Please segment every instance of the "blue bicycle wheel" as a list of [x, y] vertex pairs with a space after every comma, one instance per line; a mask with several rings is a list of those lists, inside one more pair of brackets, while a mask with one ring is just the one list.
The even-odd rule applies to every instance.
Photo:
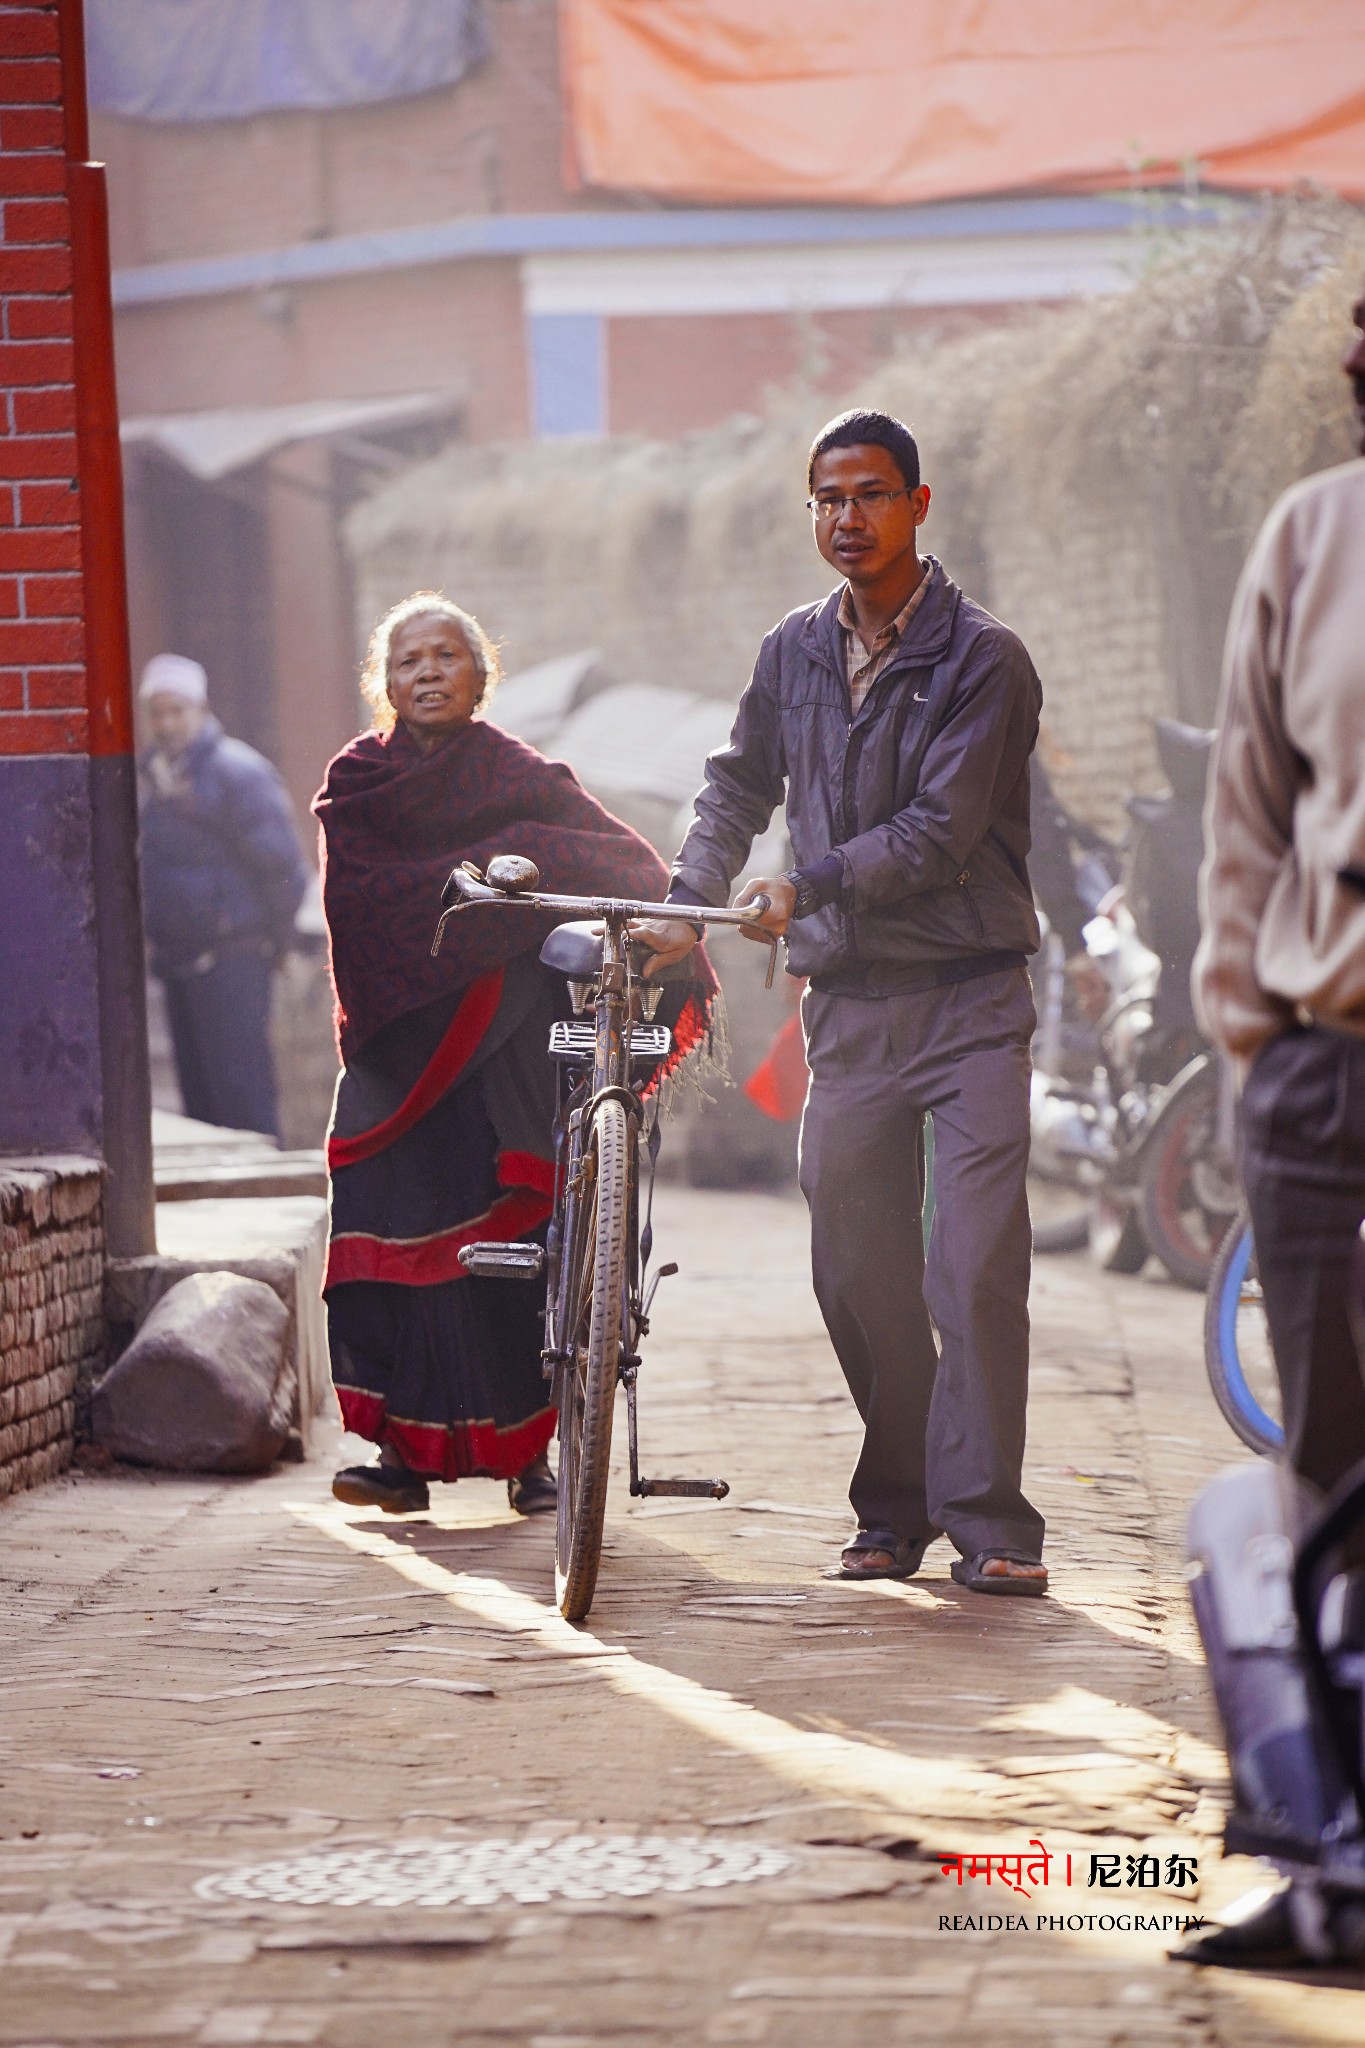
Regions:
[[1221, 1413], [1242, 1442], [1261, 1455], [1274, 1455], [1283, 1447], [1283, 1430], [1279, 1417], [1278, 1385], [1255, 1262], [1250, 1226], [1243, 1213], [1229, 1229], [1218, 1252], [1208, 1284], [1204, 1322], [1205, 1356], [1211, 1388]]

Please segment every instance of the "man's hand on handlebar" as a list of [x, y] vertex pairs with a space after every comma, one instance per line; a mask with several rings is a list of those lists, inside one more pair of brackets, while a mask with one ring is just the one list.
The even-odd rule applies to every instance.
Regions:
[[[784, 877], [756, 879], [746, 884], [736, 899], [734, 908], [742, 908], [762, 897], [768, 898], [767, 908], [754, 920], [739, 927], [744, 937], [767, 944], [785, 934], [796, 900], [795, 888]], [[631, 925], [631, 937], [645, 946], [654, 956], [644, 967], [644, 978], [686, 957], [698, 941], [699, 933], [694, 925], [682, 920], [657, 919], [640, 921]]]
[[767, 943], [786, 934], [796, 903], [796, 889], [785, 876], [768, 878], [756, 878], [746, 883], [735, 900], [735, 908], [742, 908], [760, 896], [767, 896], [769, 907], [754, 922], [741, 927], [742, 935], [751, 940]]

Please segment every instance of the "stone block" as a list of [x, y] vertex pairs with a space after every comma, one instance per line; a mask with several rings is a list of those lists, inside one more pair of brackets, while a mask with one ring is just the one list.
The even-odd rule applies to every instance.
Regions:
[[270, 1286], [290, 1316], [291, 1455], [306, 1454], [312, 1418], [333, 1406], [322, 1290], [327, 1225], [326, 1202], [317, 1197], [292, 1197], [181, 1200], [157, 1205], [158, 1253], [154, 1256], [111, 1262], [104, 1270], [101, 1298], [110, 1354], [115, 1356], [170, 1288], [192, 1271], [232, 1271]]
[[280, 1454], [288, 1437], [292, 1392], [288, 1341], [291, 1316], [276, 1292], [264, 1282], [223, 1271], [195, 1273], [177, 1282], [158, 1300], [130, 1345], [94, 1391], [91, 1413], [92, 1433], [115, 1457], [164, 1469], [239, 1472], [265, 1470]]

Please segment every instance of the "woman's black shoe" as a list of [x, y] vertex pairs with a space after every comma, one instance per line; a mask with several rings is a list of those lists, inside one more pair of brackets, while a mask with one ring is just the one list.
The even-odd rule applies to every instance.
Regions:
[[359, 1507], [376, 1507], [388, 1514], [402, 1514], [425, 1511], [430, 1505], [428, 1485], [425, 1480], [402, 1466], [372, 1465], [342, 1469], [334, 1477], [332, 1488], [334, 1497], [346, 1504]]
[[507, 1482], [509, 1503], [519, 1515], [531, 1516], [555, 1513], [557, 1505], [557, 1484], [546, 1459], [541, 1457]]

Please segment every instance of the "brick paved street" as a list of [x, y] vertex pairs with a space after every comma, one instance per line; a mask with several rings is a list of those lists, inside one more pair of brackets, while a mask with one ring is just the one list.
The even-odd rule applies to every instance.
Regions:
[[[1361, 2041], [1365, 2003], [1351, 1982], [1197, 1974], [1164, 1961], [1165, 1934], [1064, 1926], [1067, 1915], [1206, 1913], [1244, 1888], [1251, 1869], [1217, 1857], [1223, 1774], [1180, 1574], [1182, 1511], [1203, 1475], [1239, 1455], [1202, 1381], [1199, 1300], [1156, 1279], [1101, 1280], [1082, 1258], [1039, 1263], [1029, 1486], [1049, 1517], [1053, 1597], [1043, 1604], [982, 1600], [952, 1587], [944, 1544], [909, 1586], [850, 1587], [821, 1581], [847, 1523], [843, 1495], [857, 1430], [807, 1289], [803, 1208], [794, 1200], [667, 1191], [658, 1197], [659, 1250], [684, 1268], [661, 1292], [640, 1389], [646, 1470], [725, 1473], [726, 1503], [629, 1502], [617, 1485], [598, 1601], [585, 1631], [561, 1624], [550, 1600], [551, 1529], [515, 1520], [489, 1482], [435, 1490], [432, 1515], [403, 1522], [337, 1509], [327, 1488], [340, 1437], [314, 1462], [254, 1482], [74, 1474], [0, 1506], [0, 1611], [6, 1648], [0, 1784], [0, 2044], [293, 2043], [645, 2048], [643, 2044], [1120, 2043], [1149, 2048]], [[535, 1873], [564, 1867], [557, 1840], [629, 1834], [747, 1855], [747, 1883], [562, 1902], [536, 1897]], [[433, 1873], [487, 1839], [534, 1848], [517, 1898], [403, 1905], [392, 1870], [354, 1905], [327, 1895], [328, 1856], [426, 1843]], [[940, 1852], [1025, 1849], [1034, 1836], [1051, 1852], [1050, 1884], [1031, 1898], [942, 1876]], [[1087, 1885], [1091, 1853], [1158, 1856], [1162, 1888], [1100, 1892]], [[252, 1897], [240, 1873], [310, 1857], [313, 1883], [283, 1906]], [[1167, 1885], [1175, 1854], [1198, 1859], [1198, 1895]], [[1028, 1925], [980, 1932], [950, 1922], [995, 1913]], [[596, 1867], [592, 1840], [566, 1852], [570, 1871]]]

